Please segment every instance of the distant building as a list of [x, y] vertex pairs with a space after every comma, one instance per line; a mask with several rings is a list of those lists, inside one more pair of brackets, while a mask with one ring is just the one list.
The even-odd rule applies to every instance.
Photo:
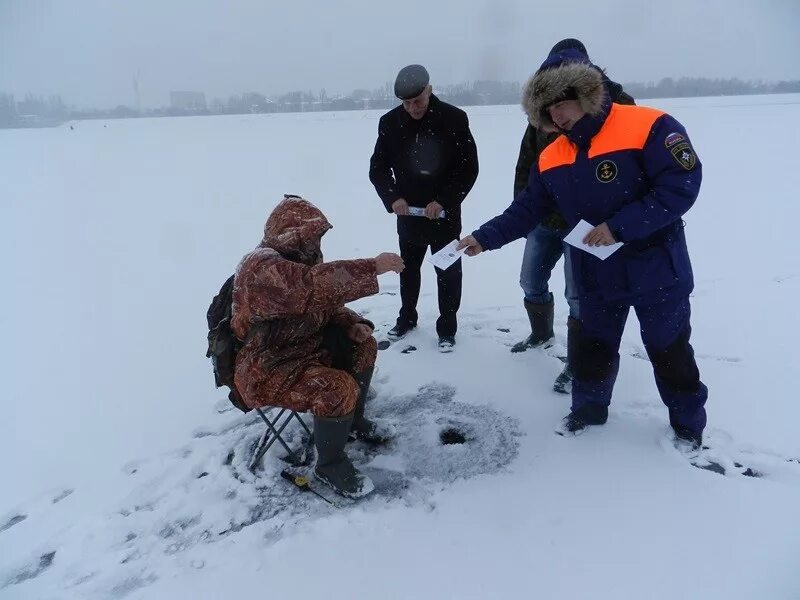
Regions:
[[172, 108], [187, 110], [202, 110], [206, 109], [206, 101], [204, 92], [186, 91], [170, 91], [170, 104]]

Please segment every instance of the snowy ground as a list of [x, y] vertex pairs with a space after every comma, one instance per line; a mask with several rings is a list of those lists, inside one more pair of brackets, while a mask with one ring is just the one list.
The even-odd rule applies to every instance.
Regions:
[[[552, 433], [569, 400], [549, 390], [563, 354], [566, 304], [557, 300], [557, 344], [549, 350], [510, 355], [508, 346], [524, 336], [526, 323], [517, 282], [522, 242], [464, 261], [464, 294], [456, 353], [441, 356], [435, 349], [436, 298], [432, 267], [425, 268], [420, 329], [381, 353], [372, 410], [398, 423], [402, 438], [379, 454], [355, 445], [352, 455], [378, 482], [379, 493], [366, 502], [332, 508], [276, 479], [280, 452], [271, 452], [257, 476], [246, 470], [247, 455], [261, 428], [255, 416], [226, 411], [204, 355], [207, 303], [244, 253], [260, 240], [264, 218], [284, 192], [302, 194], [322, 207], [335, 227], [324, 239], [327, 259], [372, 255], [397, 248], [393, 219], [386, 214], [365, 176], [380, 113], [364, 112], [81, 122], [51, 130], [0, 130], [0, 164], [6, 208], [0, 259], [7, 284], [2, 295], [4, 417], [0, 423], [0, 598], [217, 598], [240, 594], [282, 597], [368, 597], [377, 591], [385, 598], [596, 598], [799, 599], [800, 506], [800, 410], [793, 378], [800, 362], [795, 300], [800, 294], [800, 262], [795, 242], [800, 203], [793, 177], [797, 167], [792, 141], [800, 138], [800, 95], [650, 101], [685, 123], [705, 167], [701, 198], [685, 219], [697, 283], [693, 301], [693, 340], [703, 379], [710, 388], [708, 441], [731, 474], [723, 476], [693, 468], [670, 446], [666, 420], [632, 315], [624, 340], [621, 370], [608, 425], [569, 441]], [[464, 207], [465, 232], [502, 210], [511, 199], [513, 168], [525, 120], [517, 107], [477, 107], [469, 110], [482, 172]], [[398, 279], [384, 275], [380, 295], [354, 303], [385, 332], [396, 315]], [[467, 433], [466, 444], [442, 446], [438, 434], [452, 425]], [[742, 477], [734, 462], [759, 471], [761, 478]], [[553, 289], [564, 288], [558, 268]]]

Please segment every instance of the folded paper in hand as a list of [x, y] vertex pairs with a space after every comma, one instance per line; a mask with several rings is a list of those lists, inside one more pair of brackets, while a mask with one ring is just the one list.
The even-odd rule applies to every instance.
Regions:
[[434, 254], [430, 256], [429, 261], [439, 268], [444, 270], [451, 266], [454, 263], [465, 253], [466, 248], [457, 251], [458, 240], [453, 240], [452, 242]]
[[[408, 209], [410, 216], [422, 217], [426, 217], [425, 210], [427, 209], [420, 207], [413, 207], [409, 206]], [[445, 218], [445, 210], [441, 210], [437, 218]]]
[[576, 226], [564, 239], [564, 241], [576, 248], [583, 250], [603, 260], [610, 256], [623, 245], [622, 241], [608, 246], [590, 246], [582, 242], [586, 235], [595, 227], [582, 219]]

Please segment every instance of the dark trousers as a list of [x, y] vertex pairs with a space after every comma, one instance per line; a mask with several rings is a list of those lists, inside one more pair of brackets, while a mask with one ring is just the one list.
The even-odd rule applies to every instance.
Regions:
[[[666, 294], [660, 301], [645, 305], [632, 305], [639, 319], [641, 336], [653, 367], [656, 384], [662, 400], [668, 409], [670, 424], [685, 427], [696, 433], [702, 433], [706, 423], [705, 405], [709, 391], [701, 381], [690, 340], [690, 306], [688, 294], [675, 297]], [[631, 304], [601, 304], [580, 302], [580, 327], [577, 335], [570, 338], [569, 354], [573, 369], [572, 410], [579, 411], [586, 407], [594, 414], [609, 407], [619, 365], [619, 346]]]
[[[400, 253], [406, 267], [400, 274], [400, 284], [402, 305], [398, 320], [416, 324], [418, 317], [416, 308], [421, 287], [421, 268], [428, 245], [433, 253], [437, 252], [458, 236], [442, 236], [427, 244], [400, 239]], [[438, 299], [440, 316], [437, 321], [436, 329], [439, 336], [455, 336], [457, 329], [457, 312], [460, 306], [462, 287], [462, 266], [460, 259], [444, 271], [436, 267], [438, 293]]]

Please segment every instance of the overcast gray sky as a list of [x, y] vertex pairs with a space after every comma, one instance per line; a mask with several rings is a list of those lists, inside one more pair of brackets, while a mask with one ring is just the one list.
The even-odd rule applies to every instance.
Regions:
[[575, 36], [585, 43], [594, 62], [607, 68], [612, 78], [621, 81], [654, 81], [667, 76], [735, 77], [767, 80], [800, 79], [800, 0], [595, 0], [551, 0], [371, 1], [337, 0], [66, 0], [60, 1], [0, 0], [0, 89], [22, 98], [25, 93], [60, 94], [70, 105], [106, 107], [134, 103], [133, 78], [138, 71], [143, 107], [167, 105], [169, 90], [196, 90], [205, 92], [208, 99], [254, 90], [269, 95], [300, 89], [346, 94], [356, 88], [373, 89], [392, 79], [403, 65], [418, 62], [428, 66], [434, 85], [485, 78], [522, 81], [538, 66], [556, 40]]

